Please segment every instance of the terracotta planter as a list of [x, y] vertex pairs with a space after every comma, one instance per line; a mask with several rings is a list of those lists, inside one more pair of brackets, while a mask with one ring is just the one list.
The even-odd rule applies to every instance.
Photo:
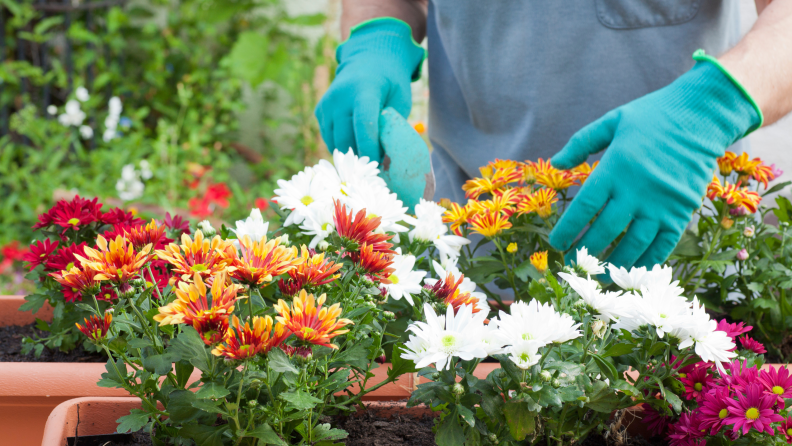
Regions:
[[[53, 409], [46, 422], [46, 426], [40, 441], [41, 446], [66, 446], [68, 437], [112, 434], [116, 432], [117, 424], [116, 419], [129, 413], [130, 409], [142, 407], [138, 398], [125, 397], [121, 398], [103, 397], [84, 397], [69, 400], [62, 403]], [[420, 417], [424, 415], [438, 415], [426, 407], [407, 408], [404, 402], [370, 402], [364, 403], [368, 411], [373, 411], [375, 415], [385, 418], [395, 415]]]

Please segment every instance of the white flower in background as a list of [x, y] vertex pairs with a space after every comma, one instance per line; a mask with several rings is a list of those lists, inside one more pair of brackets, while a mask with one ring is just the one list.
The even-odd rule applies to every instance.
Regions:
[[86, 115], [81, 109], [80, 103], [72, 98], [65, 105], [65, 113], [59, 115], [58, 120], [63, 126], [74, 126], [76, 127], [81, 126], [86, 117]]
[[[457, 280], [463, 275], [457, 266], [457, 258], [451, 257], [445, 257], [442, 262], [442, 264], [434, 260], [432, 262], [434, 270], [438, 277], [445, 279], [450, 271]], [[462, 293], [466, 292], [471, 294], [471, 296], [479, 300], [479, 302], [486, 302], [487, 297], [485, 293], [476, 291], [477, 287], [477, 284], [471, 281], [468, 277], [464, 277], [462, 282], [458, 288]], [[423, 282], [431, 287], [441, 279], [427, 278]]]
[[128, 164], [122, 167], [121, 177], [116, 184], [116, 188], [119, 198], [125, 201], [133, 200], [141, 197], [145, 189], [145, 185], [140, 179], [140, 173], [135, 168], [134, 164]]
[[502, 338], [512, 345], [520, 341], [536, 341], [542, 346], [552, 343], [561, 343], [582, 336], [579, 330], [580, 324], [576, 324], [573, 318], [569, 315], [557, 313], [551, 305], [547, 304], [540, 305], [538, 301], [534, 300], [528, 303], [518, 301], [510, 306], [511, 314], [500, 311], [498, 325]]
[[583, 278], [570, 274], [561, 272], [557, 274], [563, 278], [588, 306], [594, 309], [598, 314], [598, 318], [606, 322], [610, 322], [622, 317], [631, 315], [631, 307], [621, 298], [623, 294], [614, 292], [602, 292], [597, 281], [590, 278], [590, 276]]
[[537, 352], [541, 345], [535, 341], [520, 341], [515, 344], [505, 349], [505, 353], [509, 355], [510, 360], [521, 369], [526, 370], [539, 362], [542, 356]]
[[123, 108], [121, 100], [116, 96], [114, 96], [109, 99], [108, 104], [109, 114], [118, 116], [122, 113]]
[[422, 368], [434, 363], [436, 368], [441, 371], [449, 368], [453, 358], [457, 357], [463, 360], [482, 359], [486, 357], [487, 353], [480, 338], [481, 328], [487, 315], [481, 312], [472, 314], [473, 306], [465, 305], [459, 308], [456, 314], [451, 306], [447, 307], [446, 316], [438, 316], [430, 305], [424, 304], [424, 312], [428, 322], [416, 322], [410, 325], [409, 330], [416, 334], [417, 339], [423, 338], [428, 343], [428, 347], [421, 341], [413, 343], [409, 341], [405, 345], [407, 352], [403, 357], [414, 360], [417, 368]]
[[442, 221], [442, 216], [446, 209], [434, 202], [422, 199], [415, 207], [416, 218], [409, 217], [406, 221], [414, 227], [409, 233], [410, 242], [416, 239], [427, 242], [432, 242], [438, 250], [442, 256], [454, 257], [458, 257], [461, 247], [470, 243], [470, 240], [463, 237], [451, 234], [447, 234], [448, 228]]
[[576, 260], [575, 265], [576, 269], [580, 270], [585, 274], [591, 275], [604, 274], [605, 270], [604, 265], [596, 257], [589, 255], [586, 247], [578, 248], [576, 255]]
[[211, 223], [207, 220], [202, 220], [197, 224], [197, 228], [202, 231], [203, 235], [208, 238], [212, 237], [216, 234], [216, 230], [212, 227]]
[[47, 113], [52, 116], [56, 115], [58, 111], [57, 107], [54, 105], [49, 105], [46, 110], [47, 110]]
[[416, 259], [414, 255], [394, 255], [392, 261], [393, 262], [391, 266], [394, 270], [387, 279], [392, 283], [382, 285], [388, 290], [388, 295], [397, 300], [404, 298], [412, 305], [414, 305], [412, 295], [420, 293], [421, 289], [421, 281], [426, 274], [426, 271], [413, 271]]
[[152, 178], [153, 177], [153, 173], [150, 167], [150, 165], [148, 161], [144, 159], [139, 162], [141, 178], [144, 180], [148, 180]]
[[341, 200], [356, 213], [365, 208], [367, 216], [381, 217], [380, 229], [386, 232], [406, 232], [408, 228], [397, 223], [407, 220], [409, 218], [406, 213], [407, 208], [395, 193], [391, 193], [386, 187], [379, 187], [369, 183], [363, 184], [359, 183], [355, 183], [346, 188], [346, 198]]
[[307, 167], [306, 169], [296, 174], [288, 181], [282, 179], [277, 181], [279, 188], [275, 190], [276, 197], [272, 200], [278, 203], [282, 209], [289, 209], [291, 212], [284, 223], [284, 226], [302, 223], [309, 214], [309, 206], [317, 206], [317, 203], [324, 203], [331, 202], [332, 192], [327, 189], [327, 175], [319, 174], [312, 167]]
[[90, 126], [84, 125], [83, 125], [79, 127], [79, 131], [83, 139], [89, 139], [93, 137], [93, 130]]
[[332, 204], [323, 203], [307, 208], [307, 215], [300, 226], [303, 234], [314, 236], [309, 244], [309, 248], [315, 248], [322, 243], [326, 244], [325, 239], [335, 230], [333, 216], [334, 218], [334, 212]]
[[123, 107], [121, 101], [117, 96], [112, 96], [108, 102], [108, 116], [106, 117], [104, 122], [106, 129], [103, 134], [103, 141], [108, 142], [117, 136], [117, 129]]
[[84, 87], [81, 86], [77, 88], [75, 92], [75, 96], [79, 101], [84, 102], [88, 101], [90, 97], [88, 90]]
[[251, 210], [250, 216], [243, 220], [236, 221], [236, 228], [230, 230], [236, 234], [238, 240], [243, 239], [246, 235], [250, 237], [252, 241], [257, 242], [261, 240], [267, 236], [268, 226], [268, 222], [264, 221], [261, 211], [257, 208]]

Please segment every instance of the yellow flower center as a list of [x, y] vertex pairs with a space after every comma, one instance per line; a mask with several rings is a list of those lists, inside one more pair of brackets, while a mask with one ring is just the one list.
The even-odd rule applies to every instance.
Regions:
[[682, 378], [686, 378], [686, 374], [684, 373], [679, 373], [679, 377]]
[[525, 340], [532, 340], [533, 338], [533, 336], [529, 333], [525, 333], [522, 335], [522, 339]]
[[399, 279], [395, 274], [394, 276], [393, 274], [388, 277], [388, 280], [390, 280], [392, 284], [397, 284], [399, 283]]
[[455, 336], [451, 335], [446, 335], [442, 337], [441, 342], [443, 346], [443, 347], [448, 348], [453, 346], [456, 344], [456, 340]]
[[313, 202], [314, 202], [314, 200], [311, 196], [307, 195], [303, 197], [302, 196], [301, 203], [303, 204], [306, 206], [307, 206]]
[[522, 353], [520, 356], [520, 360], [523, 362], [527, 362], [530, 360], [530, 356], [526, 353]]
[[203, 264], [196, 264], [192, 266], [191, 269], [194, 272], [203, 272], [207, 270], [208, 268]]
[[785, 389], [779, 386], [775, 386], [771, 389], [772, 391], [772, 393], [779, 395], [783, 394], [785, 390]]
[[329, 223], [323, 223], [321, 227], [321, 228], [323, 231], [327, 231], [327, 227], [329, 226]]
[[760, 414], [758, 410], [758, 409], [752, 407], [748, 409], [745, 413], [746, 418], [751, 420], [755, 420], [759, 418]]
[[704, 386], [700, 383], [695, 383], [694, 386], [693, 386], [696, 391], [701, 391], [703, 387]]
[[71, 225], [75, 225], [79, 224], [80, 220], [76, 218], [73, 218], [67, 221], [67, 223]]
[[315, 332], [315, 330], [309, 327], [303, 327], [302, 332], [304, 336], [309, 336]]
[[725, 408], [724, 408], [720, 410], [718, 414], [719, 418], [722, 419], [726, 418], [728, 415], [728, 410]]
[[786, 433], [791, 436], [792, 436], [792, 428], [788, 428], [790, 429], [787, 429]]
[[66, 270], [70, 270], [75, 266], [73, 262], [71, 262], [67, 264], [66, 269]]

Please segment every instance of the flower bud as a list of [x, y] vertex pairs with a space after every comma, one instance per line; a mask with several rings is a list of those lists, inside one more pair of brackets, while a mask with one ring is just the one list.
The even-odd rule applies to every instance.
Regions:
[[606, 331], [607, 327], [607, 324], [603, 321], [598, 319], [594, 321], [591, 325], [592, 331], [593, 333], [596, 337], [601, 339], [604, 335]]
[[365, 303], [365, 306], [371, 309], [375, 309], [376, 308], [376, 304], [374, 302], [370, 301], [369, 301]]
[[543, 370], [540, 374], [540, 376], [543, 382], [547, 382], [551, 381], [552, 377], [552, 375], [549, 371], [545, 370]]
[[118, 293], [120, 298], [131, 298], [135, 296], [136, 292], [135, 288], [128, 283], [124, 283], [119, 286]]
[[518, 251], [518, 244], [513, 242], [509, 244], [506, 249], [507, 251], [508, 252], [512, 254]]
[[328, 242], [326, 241], [322, 241], [317, 244], [317, 249], [321, 251], [326, 251], [329, 247], [330, 246]]
[[557, 388], [558, 388], [562, 385], [561, 384], [560, 380], [556, 379], [553, 379], [551, 383], [552, 387]]
[[459, 383], [455, 383], [452, 387], [452, 390], [451, 388], [453, 394], [459, 396], [463, 395], [465, 392], [464, 386]]
[[755, 229], [754, 225], [749, 225], [751, 226], [748, 226], [744, 229], [743, 234], [745, 237], [750, 238], [754, 237], [755, 233]]
[[741, 261], [744, 261], [748, 259], [749, 258], [749, 254], [745, 248], [743, 248], [737, 253], [736, 258]]
[[278, 237], [278, 241], [279, 245], [288, 246], [289, 246], [289, 235], [287, 234], [285, 234]]
[[575, 302], [574, 301], [573, 307], [579, 309], [585, 308], [587, 304], [586, 303], [584, 300], [580, 299]]
[[216, 235], [216, 231], [208, 220], [204, 220], [200, 222], [197, 224], [199, 230], [201, 230], [203, 234], [206, 238], [210, 238]]
[[247, 404], [249, 408], [254, 408], [258, 405], [257, 401], [253, 400], [249, 400]]
[[386, 320], [391, 321], [395, 320], [396, 318], [395, 313], [394, 313], [391, 311], [384, 311], [383, 314], [383, 316]]
[[130, 279], [129, 284], [131, 285], [138, 288], [142, 288], [146, 287], [146, 282], [144, 279], [140, 278]]
[[439, 372], [435, 372], [431, 374], [431, 378], [433, 381], [437, 381], [441, 379], [441, 375]]
[[729, 229], [733, 226], [734, 222], [735, 221], [731, 219], [727, 216], [723, 216], [725, 217], [721, 220], [720, 225], [725, 229]]
[[489, 433], [487, 439], [494, 444], [498, 444], [498, 438], [496, 434], [494, 433]]

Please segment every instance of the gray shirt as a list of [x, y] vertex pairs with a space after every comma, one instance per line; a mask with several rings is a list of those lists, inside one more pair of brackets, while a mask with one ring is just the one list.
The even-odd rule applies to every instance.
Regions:
[[721, 55], [739, 40], [739, 0], [430, 0], [428, 23], [429, 135], [434, 149], [432, 157], [437, 183], [435, 199], [448, 198], [458, 202], [465, 202], [460, 186], [471, 176], [479, 176], [478, 167], [494, 159], [533, 160], [550, 157], [562, 148], [576, 131], [610, 110], [669, 84], [693, 66], [692, 53], [702, 47], [708, 54]]

